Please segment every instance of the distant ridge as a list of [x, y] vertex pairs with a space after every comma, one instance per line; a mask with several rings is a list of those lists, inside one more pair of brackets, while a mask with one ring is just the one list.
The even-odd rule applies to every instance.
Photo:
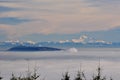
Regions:
[[54, 48], [50, 47], [33, 47], [29, 46], [31, 47], [27, 46], [16, 46], [18, 47], [13, 47], [7, 50], [10, 51], [59, 51], [63, 49]]

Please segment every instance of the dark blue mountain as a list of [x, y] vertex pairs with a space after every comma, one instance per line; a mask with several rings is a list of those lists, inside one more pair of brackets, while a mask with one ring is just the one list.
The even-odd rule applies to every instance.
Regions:
[[10, 51], [59, 51], [63, 49], [61, 49], [49, 47], [34, 47], [22, 46], [16, 46], [18, 47], [13, 47], [7, 50]]

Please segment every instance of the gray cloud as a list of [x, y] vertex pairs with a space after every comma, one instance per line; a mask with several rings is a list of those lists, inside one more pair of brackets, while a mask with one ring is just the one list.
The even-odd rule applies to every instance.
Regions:
[[115, 3], [119, 4], [120, 2], [119, 0], [86, 0], [84, 1], [89, 2], [95, 4], [106, 4], [106, 6], [109, 5], [113, 4], [114, 6]]
[[[89, 7], [97, 7], [102, 9], [104, 14], [105, 9], [107, 11], [111, 10], [111, 12], [116, 12], [117, 11], [118, 12], [116, 9], [120, 10], [119, 9], [120, 4], [119, 6], [120, 2], [119, 0], [85, 0], [86, 3], [89, 3]], [[112, 11], [113, 10], [115, 11]]]
[[16, 11], [20, 9], [14, 8], [7, 7], [3, 6], [0, 6], [0, 12], [5, 12], [12, 11]]
[[0, 24], [15, 25], [23, 23], [28, 22], [31, 20], [16, 18], [18, 17], [1, 17], [0, 20]]
[[0, 2], [6, 3], [9, 2], [7, 3], [12, 2], [18, 2], [15, 0], [0, 0]]
[[25, 1], [23, 2], [29, 1], [31, 0], [0, 0], [1, 3], [13, 3], [16, 2], [14, 3], [19, 2]]

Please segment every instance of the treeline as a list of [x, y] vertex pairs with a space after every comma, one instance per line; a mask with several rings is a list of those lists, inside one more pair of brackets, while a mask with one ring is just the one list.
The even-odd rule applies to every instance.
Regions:
[[[106, 78], [106, 76], [102, 76], [101, 69], [99, 66], [97, 69], [97, 74], [94, 75], [90, 78], [92, 79], [88, 79], [83, 71], [79, 70], [81, 71], [78, 71], [76, 77], [72, 80], [114, 80], [111, 78]], [[12, 74], [11, 78], [9, 79], [12, 80], [46, 80], [44, 79], [40, 79], [40, 75], [38, 74], [37, 73], [35, 69], [33, 73], [30, 73], [28, 72], [26, 77], [22, 77], [20, 76], [18, 77], [14, 75], [16, 74]], [[71, 80], [71, 78], [69, 74], [69, 72], [65, 72], [61, 79], [62, 80]], [[4, 78], [0, 76], [0, 80], [4, 80]]]

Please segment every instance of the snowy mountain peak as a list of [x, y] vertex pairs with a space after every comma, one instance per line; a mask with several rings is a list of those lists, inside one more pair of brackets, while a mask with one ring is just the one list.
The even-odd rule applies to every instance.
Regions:
[[79, 39], [72, 39], [72, 42], [77, 43], [84, 43], [85, 41], [88, 37], [87, 35], [82, 35], [82, 37], [81, 35]]
[[8, 43], [19, 43], [21, 41], [17, 40], [8, 40], [4, 42]]
[[26, 43], [33, 44], [33, 45], [36, 44], [35, 42], [31, 41], [26, 41]]
[[81, 38], [69, 40], [60, 40], [59, 43], [71, 42], [76, 43], [102, 43], [111, 44], [111, 42], [108, 42], [104, 40], [98, 40], [93, 38], [86, 35], [82, 35], [82, 36], [79, 37]]
[[59, 43], [63, 43], [70, 42], [69, 40], [60, 40]]

